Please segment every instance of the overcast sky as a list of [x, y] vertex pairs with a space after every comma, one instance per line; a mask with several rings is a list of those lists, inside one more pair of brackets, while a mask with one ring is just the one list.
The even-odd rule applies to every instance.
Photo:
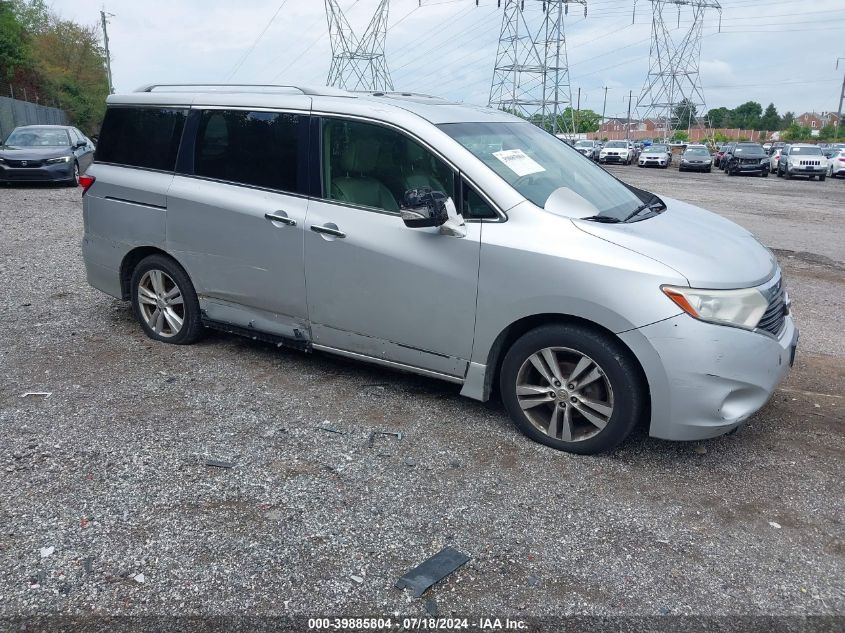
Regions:
[[[222, 82], [231, 74], [251, 46], [258, 41], [230, 81], [324, 85], [331, 57], [323, 0], [107, 0], [113, 74], [116, 91], [130, 91], [147, 82]], [[734, 106], [746, 101], [774, 102], [780, 112], [836, 111], [845, 70], [845, 58], [836, 70], [837, 57], [845, 57], [845, 0], [722, 0], [722, 29], [718, 33], [718, 13], [711, 11], [705, 21], [700, 68], [707, 107]], [[434, 94], [469, 103], [487, 103], [503, 12], [493, 0], [442, 0], [399, 0], [391, 0], [386, 56], [396, 88]], [[635, 102], [648, 73], [651, 16], [649, 0], [637, 0], [636, 22], [632, 24], [633, 0], [590, 0], [587, 17], [574, 5], [565, 20], [573, 98], [581, 87], [581, 107], [602, 111], [603, 87], [608, 85], [607, 116], [625, 116], [628, 90], [634, 90]], [[54, 0], [53, 8], [64, 17], [91, 24], [99, 21], [99, 5], [75, 0]], [[352, 28], [362, 33], [380, 0], [340, 0]], [[526, 0], [527, 9], [539, 16], [539, 0]], [[689, 8], [681, 11], [681, 31], [689, 21]]]

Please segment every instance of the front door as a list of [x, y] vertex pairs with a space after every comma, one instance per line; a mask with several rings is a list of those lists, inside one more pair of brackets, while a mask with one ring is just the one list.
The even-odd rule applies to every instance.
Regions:
[[[305, 189], [304, 156], [307, 146], [308, 114], [230, 109], [193, 110], [188, 130], [196, 130], [195, 142], [187, 141], [180, 157], [180, 170], [187, 173], [176, 175], [168, 195], [167, 230], [168, 249], [184, 264], [195, 285], [206, 318], [289, 337], [304, 339], [307, 326], [303, 245], [303, 230], [308, 204]], [[311, 101], [305, 99], [301, 105], [307, 108]]]
[[406, 190], [428, 186], [454, 196], [456, 177], [451, 169], [421, 145], [393, 129], [369, 123], [327, 118], [322, 121], [322, 161], [323, 200], [311, 200], [306, 224], [305, 247], [308, 310], [314, 344], [463, 378], [472, 349], [479, 263], [481, 223], [468, 223], [464, 239], [441, 235], [436, 228], [408, 229], [399, 216], [399, 203]]

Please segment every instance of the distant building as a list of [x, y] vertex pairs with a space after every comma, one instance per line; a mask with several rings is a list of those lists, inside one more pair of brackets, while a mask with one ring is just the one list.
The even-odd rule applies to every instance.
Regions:
[[831, 112], [823, 112], [819, 113], [813, 112], [808, 112], [797, 116], [795, 120], [798, 125], [809, 128], [812, 130], [819, 130], [827, 125], [837, 126], [840, 122], [838, 114]]

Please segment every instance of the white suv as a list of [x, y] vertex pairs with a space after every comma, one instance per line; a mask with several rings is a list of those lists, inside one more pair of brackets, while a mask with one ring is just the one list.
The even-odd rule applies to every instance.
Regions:
[[604, 145], [599, 154], [599, 163], [613, 163], [629, 165], [632, 163], [634, 154], [633, 144], [628, 141], [607, 141]]

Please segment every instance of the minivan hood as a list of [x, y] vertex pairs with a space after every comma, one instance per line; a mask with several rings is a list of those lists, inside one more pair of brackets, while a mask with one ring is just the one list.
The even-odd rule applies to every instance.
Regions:
[[762, 284], [771, 278], [777, 269], [777, 262], [771, 251], [766, 248], [748, 231], [736, 224], [714, 213], [671, 198], [661, 198], [667, 206], [666, 210], [658, 215], [642, 221], [620, 224], [605, 224], [584, 220], [574, 220], [574, 224], [583, 231], [658, 261], [674, 269], [688, 280], [691, 287], [716, 289], [752, 287]]

